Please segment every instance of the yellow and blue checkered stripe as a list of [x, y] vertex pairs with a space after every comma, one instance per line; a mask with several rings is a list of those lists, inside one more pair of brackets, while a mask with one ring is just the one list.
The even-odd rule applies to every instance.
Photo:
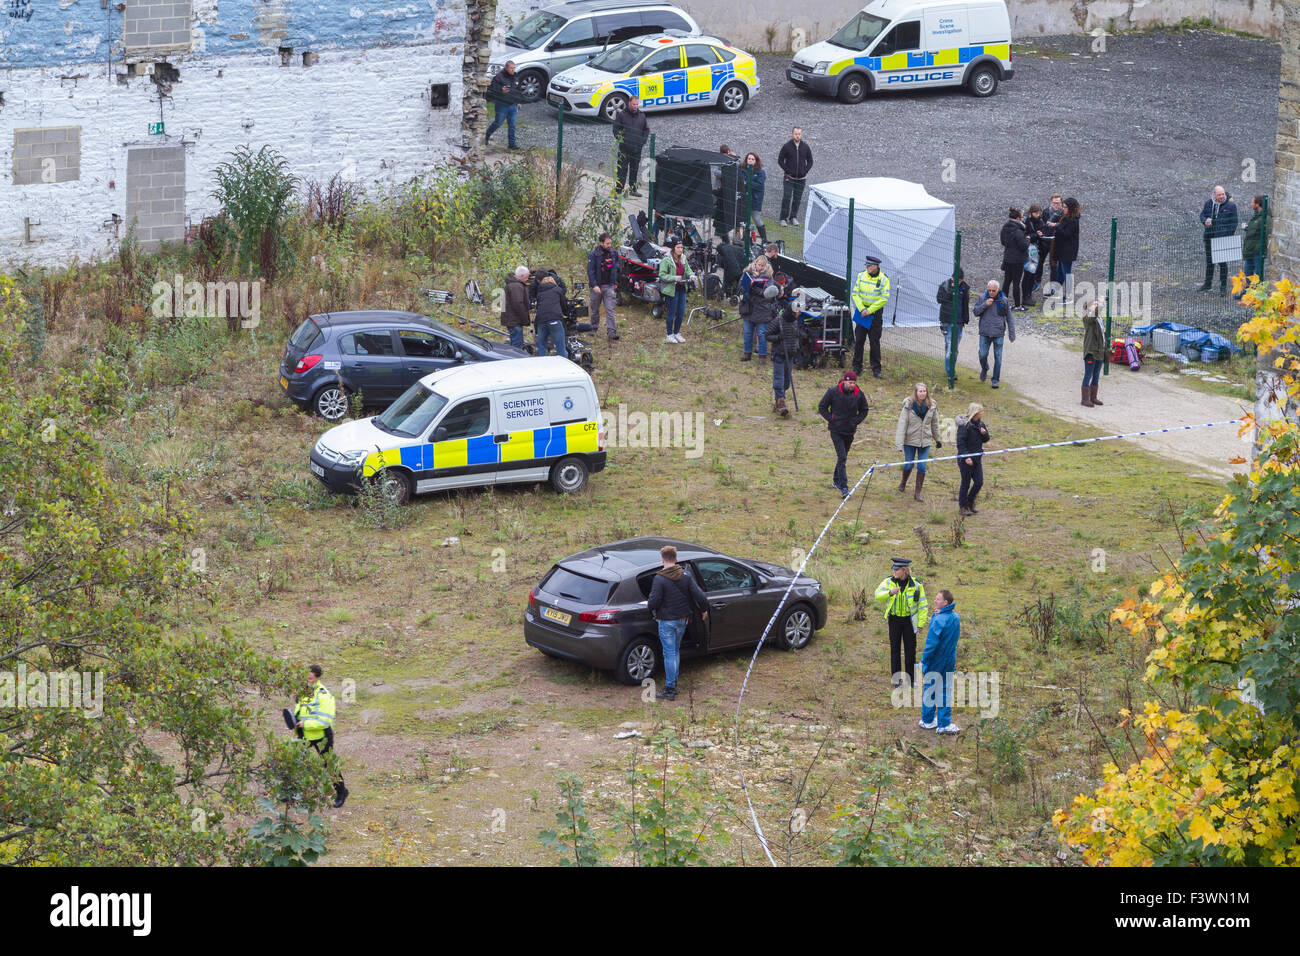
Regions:
[[757, 78], [755, 61], [751, 58], [743, 60], [739, 57], [731, 62], [672, 70], [647, 76], [626, 78], [601, 86], [592, 99], [597, 102], [608, 93], [615, 90], [642, 100], [656, 100], [690, 94], [715, 93], [730, 80], [738, 78], [746, 81], [752, 88]]
[[883, 57], [873, 57], [865, 56], [849, 58], [832, 64], [828, 75], [837, 75], [850, 66], [859, 65], [875, 72], [892, 70], [964, 65], [983, 55], [991, 55], [1004, 62], [1010, 62], [1010, 43], [1003, 43], [952, 48], [938, 51], [904, 51]]
[[508, 433], [506, 442], [497, 443], [491, 434], [465, 439], [419, 444], [373, 452], [363, 461], [363, 475], [369, 477], [386, 467], [400, 466], [418, 474], [453, 468], [490, 467], [505, 463], [553, 459], [569, 454], [593, 453], [598, 451], [598, 422], [589, 421], [518, 432]]

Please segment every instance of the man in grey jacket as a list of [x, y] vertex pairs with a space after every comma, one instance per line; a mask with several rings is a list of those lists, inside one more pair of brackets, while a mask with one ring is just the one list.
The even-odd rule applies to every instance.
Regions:
[[985, 291], [973, 307], [972, 312], [978, 318], [980, 339], [979, 358], [981, 369], [980, 381], [985, 381], [988, 375], [988, 354], [991, 346], [994, 352], [994, 364], [991, 385], [994, 389], [999, 387], [1003, 350], [1003, 335], [1009, 335], [1010, 341], [1015, 342], [1015, 330], [1010, 306], [997, 281], [990, 280]]

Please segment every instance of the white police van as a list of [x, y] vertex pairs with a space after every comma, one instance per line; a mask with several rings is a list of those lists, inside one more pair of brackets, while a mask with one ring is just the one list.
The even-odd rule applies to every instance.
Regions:
[[799, 50], [787, 69], [787, 78], [797, 86], [850, 103], [860, 102], [869, 92], [962, 85], [979, 98], [993, 95], [1000, 81], [1012, 78], [1010, 18], [1004, 0], [873, 0], [832, 37]]
[[405, 503], [413, 493], [485, 485], [546, 481], [561, 494], [582, 490], [590, 473], [603, 470], [606, 463], [598, 398], [590, 375], [568, 359], [550, 356], [466, 364], [428, 374], [404, 393], [381, 415], [336, 426], [323, 434], [310, 454], [310, 471], [332, 492], [355, 493], [364, 479], [375, 479], [383, 493], [398, 503]]

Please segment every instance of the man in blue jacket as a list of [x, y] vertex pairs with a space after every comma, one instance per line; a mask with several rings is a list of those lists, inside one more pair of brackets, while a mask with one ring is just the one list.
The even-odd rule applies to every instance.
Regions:
[[959, 728], [951, 719], [954, 673], [956, 669], [956, 652], [961, 626], [951, 591], [940, 588], [934, 599], [934, 612], [930, 620], [921, 661], [923, 680], [922, 714], [919, 726], [923, 729], [934, 729], [940, 734], [958, 734]]
[[[1210, 291], [1214, 273], [1214, 263], [1212, 257], [1212, 239], [1231, 236], [1235, 233], [1238, 225], [1238, 214], [1235, 204], [1222, 186], [1215, 186], [1211, 199], [1206, 200], [1201, 212], [1201, 221], [1203, 225], [1203, 239], [1206, 265], [1205, 280], [1197, 291]], [[1219, 265], [1220, 295], [1227, 295], [1227, 263], [1222, 261]]]
[[616, 325], [615, 312], [620, 263], [618, 254], [613, 248], [613, 241], [610, 233], [602, 233], [595, 248], [589, 253], [587, 264], [588, 283], [591, 291], [590, 302], [590, 315], [593, 327], [598, 328], [602, 306], [604, 312], [608, 339], [612, 342], [620, 338]]

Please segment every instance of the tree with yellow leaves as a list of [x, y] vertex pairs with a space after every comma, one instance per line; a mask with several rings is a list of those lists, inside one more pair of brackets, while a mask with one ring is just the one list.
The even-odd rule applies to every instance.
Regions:
[[[1105, 766], [1103, 785], [1054, 814], [1053, 821], [1064, 842], [1095, 865], [1300, 865], [1300, 787], [1296, 759], [1300, 743], [1300, 428], [1283, 418], [1260, 426], [1260, 451], [1249, 477], [1237, 476], [1216, 512], [1213, 536], [1190, 541], [1177, 568], [1152, 584], [1145, 599], [1127, 601], [1113, 612], [1111, 620], [1153, 641], [1145, 678], [1157, 701], [1148, 701], [1141, 714], [1120, 711], [1126, 733], [1136, 730], [1135, 761], [1122, 772], [1116, 762]], [[1243, 299], [1254, 315], [1238, 332], [1243, 342], [1256, 345], [1277, 370], [1283, 408], [1300, 400], [1300, 309], [1295, 286], [1284, 280], [1272, 285], [1253, 284]], [[1242, 433], [1256, 426], [1248, 416]], [[1236, 277], [1234, 292], [1247, 280]]]

